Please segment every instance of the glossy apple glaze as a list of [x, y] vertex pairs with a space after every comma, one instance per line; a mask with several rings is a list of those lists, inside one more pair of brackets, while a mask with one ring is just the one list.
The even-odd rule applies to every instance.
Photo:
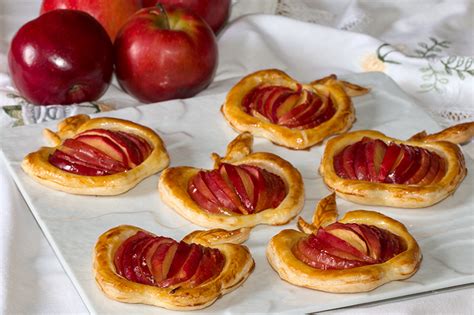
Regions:
[[293, 129], [310, 129], [318, 126], [331, 118], [335, 114], [336, 110], [330, 97], [326, 97], [304, 89], [299, 85], [296, 90], [287, 87], [274, 85], [266, 85], [262, 84], [252, 89], [243, 99], [241, 104], [244, 111], [253, 116], [269, 122]]
[[119, 275], [131, 281], [144, 284], [165, 288], [178, 285], [182, 288], [193, 288], [211, 279], [220, 274], [224, 266], [225, 258], [219, 250], [192, 243], [188, 244], [182, 241], [178, 242], [167, 237], [155, 236], [147, 232], [139, 231], [134, 235], [125, 240], [119, 247], [114, 256], [114, 263], [116, 271]]
[[265, 209], [278, 207], [287, 194], [285, 183], [279, 176], [259, 167], [247, 164], [235, 165], [225, 163], [221, 163], [217, 169], [209, 171], [201, 171], [191, 179], [188, 184], [188, 192], [190, 196], [201, 208], [210, 213], [228, 215], [242, 214], [243, 215], [256, 213]]
[[129, 170], [139, 165], [150, 155], [152, 148], [148, 142], [139, 136], [135, 134], [119, 131], [115, 131], [104, 129], [89, 129], [77, 135], [73, 138], [67, 139], [49, 156], [49, 162], [53, 165], [64, 171], [80, 175], [89, 176], [100, 176], [109, 175]]
[[296, 243], [292, 250], [293, 254], [300, 260], [306, 264], [314, 268], [325, 270], [336, 269], [334, 270], [348, 269], [363, 266], [382, 263], [387, 261], [405, 250], [406, 246], [403, 240], [398, 236], [384, 229], [372, 225], [356, 224], [353, 223], [347, 224], [337, 222], [325, 227], [320, 227], [317, 232], [303, 238]]
[[446, 163], [445, 159], [435, 152], [419, 147], [391, 142], [387, 144], [381, 140], [364, 137], [363, 139], [346, 147], [334, 156], [334, 168], [337, 175], [342, 178], [347, 179], [363, 180], [372, 182], [413, 185], [425, 185], [437, 183], [443, 178], [446, 173]]

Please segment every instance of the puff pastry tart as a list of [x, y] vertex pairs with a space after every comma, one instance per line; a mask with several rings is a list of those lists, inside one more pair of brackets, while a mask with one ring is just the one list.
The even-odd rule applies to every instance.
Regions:
[[320, 171], [327, 186], [336, 192], [338, 196], [357, 203], [407, 208], [417, 208], [430, 206], [444, 199], [455, 191], [467, 173], [463, 154], [457, 143], [468, 141], [474, 135], [474, 123], [466, 123], [449, 128], [437, 134], [428, 135], [424, 132], [418, 134], [406, 141], [390, 138], [379, 132], [369, 130], [352, 132], [338, 136], [328, 141], [321, 162]]
[[205, 227], [217, 227], [227, 229], [250, 227], [260, 224], [267, 224], [276, 225], [285, 224], [300, 212], [304, 203], [304, 192], [303, 183], [300, 173], [288, 162], [274, 154], [261, 152], [251, 153], [253, 137], [250, 133], [242, 133], [228, 145], [226, 156], [222, 158], [216, 154], [212, 154], [215, 164], [214, 170], [203, 170], [190, 167], [176, 167], [165, 170], [160, 177], [159, 186], [159, 192], [162, 200], [169, 206], [181, 215], [195, 224]]
[[174, 310], [191, 310], [204, 308], [210, 305], [220, 296], [232, 291], [244, 282], [254, 268], [254, 261], [247, 247], [238, 244], [248, 239], [249, 229], [229, 231], [222, 230], [198, 231], [191, 233], [179, 242], [167, 237], [158, 236], [134, 226], [122, 225], [111, 229], [100, 236], [95, 246], [93, 257], [93, 268], [96, 281], [99, 287], [109, 298], [122, 302], [148, 304]]
[[337, 215], [335, 199], [335, 193], [321, 200], [313, 217], [313, 223], [308, 223], [299, 217], [298, 226], [301, 231], [287, 229], [282, 231], [271, 239], [266, 252], [269, 262], [283, 280], [295, 285], [328, 292], [345, 293], [370, 291], [390, 281], [409, 278], [418, 270], [422, 257], [419, 246], [403, 224], [393, 219], [374, 211], [357, 210], [346, 213], [341, 220], [336, 221]]
[[28, 154], [22, 162], [22, 168], [27, 174], [40, 183], [51, 188], [74, 194], [91, 195], [116, 195], [127, 191], [136, 185], [145, 178], [165, 168], [169, 163], [169, 158], [161, 138], [151, 129], [126, 120], [111, 118], [97, 118], [91, 119], [86, 115], [76, 115], [59, 122], [57, 133], [45, 128], [44, 136], [53, 143], [54, 147], [42, 147], [38, 151]]
[[256, 72], [245, 77], [230, 90], [221, 109], [225, 118], [233, 128], [240, 132], [248, 131], [257, 136], [266, 138], [277, 144], [294, 149], [306, 149], [322, 141], [327, 137], [334, 134], [343, 133], [351, 127], [355, 117], [354, 109], [350, 97], [367, 93], [368, 89], [340, 80], [334, 75], [306, 84], [299, 83], [280, 70], [271, 69]]

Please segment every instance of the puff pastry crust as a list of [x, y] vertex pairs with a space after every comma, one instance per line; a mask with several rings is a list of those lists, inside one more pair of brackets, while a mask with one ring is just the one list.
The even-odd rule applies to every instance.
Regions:
[[[342, 133], [350, 129], [355, 118], [355, 112], [352, 104], [351, 97], [368, 93], [368, 89], [340, 80], [334, 75], [306, 84], [300, 84], [282, 71], [275, 69], [257, 71], [245, 77], [230, 90], [221, 109], [225, 118], [232, 127], [239, 132], [249, 132], [258, 137], [264, 137], [276, 144], [297, 150], [309, 148], [321, 142], [326, 138], [332, 135]], [[263, 84], [274, 85], [289, 88], [293, 90], [301, 89], [330, 97], [336, 110], [332, 117], [314, 128], [304, 129], [289, 128], [260, 119], [245, 112], [242, 105], [245, 96], [255, 88]]]
[[[52, 143], [54, 147], [41, 147], [38, 151], [30, 153], [24, 158], [21, 165], [23, 170], [36, 181], [45, 186], [68, 193], [84, 195], [115, 195], [123, 193], [134, 187], [145, 178], [162, 170], [169, 165], [169, 156], [160, 137], [150, 128], [125, 120], [114, 118], [91, 118], [86, 115], [77, 115], [65, 119], [58, 123], [58, 131], [54, 132], [48, 129], [44, 129], [44, 137]], [[50, 163], [47, 159], [63, 141], [87, 130], [96, 128], [128, 132], [139, 136], [149, 142], [153, 149], [147, 158], [139, 165], [127, 171], [103, 176], [85, 176], [67, 172], [60, 169]]]
[[264, 210], [256, 213], [244, 215], [226, 215], [210, 213], [201, 208], [190, 196], [187, 191], [189, 180], [195, 176], [200, 170], [192, 167], [174, 167], [166, 169], [160, 176], [159, 185], [159, 192], [162, 200], [170, 207], [182, 216], [193, 223], [208, 228], [235, 229], [245, 227], [252, 227], [259, 224], [279, 225], [287, 223], [301, 211], [304, 203], [304, 190], [303, 183], [300, 173], [290, 163], [274, 154], [263, 152], [251, 153], [253, 137], [250, 133], [242, 133], [228, 145], [226, 156], [221, 158], [215, 152], [212, 156], [215, 162], [216, 167], [223, 162], [236, 165], [243, 164], [255, 165], [279, 176], [284, 180], [288, 193], [278, 207]]
[[[410, 234], [403, 224], [378, 212], [362, 210], [354, 210], [346, 213], [338, 222], [343, 223], [351, 223], [371, 225], [387, 230], [403, 239], [406, 246], [405, 251], [382, 263], [340, 270], [321, 270], [310, 266], [300, 260], [293, 254], [292, 249], [298, 241], [305, 237], [313, 230], [317, 230], [321, 223], [317, 219], [311, 224], [311, 229], [304, 232], [288, 229], [282, 231], [271, 239], [267, 248], [266, 255], [270, 264], [283, 280], [295, 285], [326, 292], [343, 293], [350, 293], [370, 291], [390, 281], [410, 278], [419, 268], [422, 257], [420, 249], [416, 241]], [[333, 194], [321, 201], [318, 210], [323, 203], [334, 202], [335, 195]], [[334, 222], [334, 220], [324, 221], [324, 225]]]
[[[382, 132], [368, 130], [355, 131], [330, 139], [327, 144], [321, 162], [319, 170], [327, 186], [339, 196], [353, 202], [363, 204], [407, 208], [418, 208], [427, 207], [437, 203], [454, 193], [464, 178], [467, 172], [462, 151], [456, 143], [466, 141], [472, 137], [473, 123], [452, 127], [443, 132], [429, 136], [424, 132], [420, 133], [405, 141], [387, 137]], [[437, 182], [425, 185], [417, 184], [412, 185], [374, 182], [341, 178], [336, 173], [334, 166], [334, 156], [348, 145], [358, 142], [365, 137], [380, 139], [386, 143], [390, 142], [412, 146], [426, 149], [437, 154], [444, 159], [446, 167], [445, 175]]]
[[218, 249], [225, 257], [225, 264], [220, 274], [194, 288], [187, 288], [181, 287], [177, 284], [166, 288], [162, 288], [130, 281], [117, 274], [114, 264], [115, 253], [119, 247], [126, 239], [140, 231], [145, 231], [137, 227], [128, 225], [122, 225], [111, 229], [100, 236], [95, 246], [93, 256], [93, 269], [96, 281], [100, 289], [110, 298], [122, 302], [147, 304], [162, 307], [173, 310], [193, 310], [205, 308], [210, 305], [221, 296], [238, 288], [247, 278], [254, 269], [254, 261], [247, 247], [237, 244], [247, 239], [249, 231], [248, 229], [233, 231], [214, 230], [193, 232], [182, 240], [188, 243], [195, 243]]

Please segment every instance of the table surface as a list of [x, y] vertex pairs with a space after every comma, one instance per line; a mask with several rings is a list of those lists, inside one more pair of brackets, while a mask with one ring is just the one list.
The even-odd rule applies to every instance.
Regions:
[[[466, 56], [472, 55], [472, 24], [473, 6], [467, 1], [436, 2], [426, 1], [416, 6], [408, 3], [391, 4], [383, 3], [377, 4], [366, 1], [342, 1], [335, 4], [324, 3], [316, 4], [306, 1], [263, 1], [259, 4], [243, 0], [234, 2], [232, 22], [219, 37], [220, 61], [215, 81], [204, 94], [221, 93], [233, 81], [245, 74], [262, 68], [275, 67], [285, 70], [302, 80], [311, 80], [327, 73], [327, 69], [340, 73], [357, 72], [379, 70], [388, 74], [441, 124], [447, 124], [462, 120], [472, 120], [472, 77], [462, 79], [444, 74], [450, 83], [442, 87], [444, 94], [434, 90], [423, 92], [421, 86], [423, 63], [436, 67], [436, 59], [412, 58], [406, 47], [433, 36], [449, 40], [451, 46], [444, 54]], [[1, 279], [0, 288], [0, 309], [2, 313], [82, 313], [87, 312], [85, 307], [40, 230], [12, 180], [7, 174], [5, 165], [0, 161], [0, 201], [5, 210], [0, 220], [1, 231], [0, 264]], [[428, 295], [413, 296], [399, 300], [342, 309], [326, 313], [379, 314], [383, 312], [403, 314], [472, 314], [474, 289], [470, 285], [439, 292], [432, 292]], [[34, 17], [38, 13], [39, 1], [1, 1], [0, 9], [0, 105], [4, 105], [1, 93], [5, 91], [4, 87], [9, 85], [5, 57], [9, 40], [21, 24]], [[309, 18], [300, 10], [309, 4], [313, 18], [324, 27], [273, 16], [251, 16], [235, 19], [240, 15], [257, 12], [284, 15], [303, 20]], [[376, 57], [385, 42], [397, 44], [400, 51], [390, 54], [403, 65], [399, 66]], [[130, 99], [120, 94], [118, 87], [114, 91], [106, 94], [106, 98], [128, 105], [134, 105]], [[474, 146], [470, 143], [464, 150], [472, 156]], [[317, 41], [324, 42], [325, 52], [317, 45]], [[347, 55], [339, 48], [348, 46]], [[9, 121], [0, 116], [0, 123]], [[9, 129], [2, 129], [2, 138]], [[422, 16], [423, 27], [418, 24]], [[310, 43], [306, 38], [314, 38]]]

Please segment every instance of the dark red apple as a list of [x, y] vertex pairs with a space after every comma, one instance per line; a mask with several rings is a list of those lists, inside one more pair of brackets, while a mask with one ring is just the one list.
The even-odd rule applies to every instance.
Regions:
[[185, 98], [193, 96], [208, 86], [212, 79], [217, 65], [218, 53], [215, 36], [210, 28], [200, 17], [182, 9], [169, 8], [165, 10], [161, 7], [152, 7], [140, 10], [130, 18], [118, 34], [115, 43], [116, 74], [120, 84], [124, 90], [143, 102], [157, 102], [172, 99]]
[[22, 26], [13, 38], [8, 55], [8, 61], [11, 78], [22, 96], [30, 102], [38, 105], [59, 104], [70, 104], [96, 100], [105, 92], [110, 83], [113, 70], [113, 48], [111, 40], [104, 29], [93, 17], [86, 13], [74, 10], [56, 10], [44, 14]]
[[84, 11], [91, 15], [102, 25], [109, 35], [112, 41], [114, 40], [119, 30], [131, 15], [132, 15], [141, 8], [140, 0], [71, 0], [43, 0], [41, 6], [40, 15], [50, 11], [58, 9], [67, 9]]
[[231, 0], [143, 0], [143, 6], [146, 7], [154, 6], [158, 3], [167, 6], [173, 6], [189, 10], [203, 18], [217, 35], [220, 29], [224, 26], [227, 21], [229, 16], [230, 10]]

